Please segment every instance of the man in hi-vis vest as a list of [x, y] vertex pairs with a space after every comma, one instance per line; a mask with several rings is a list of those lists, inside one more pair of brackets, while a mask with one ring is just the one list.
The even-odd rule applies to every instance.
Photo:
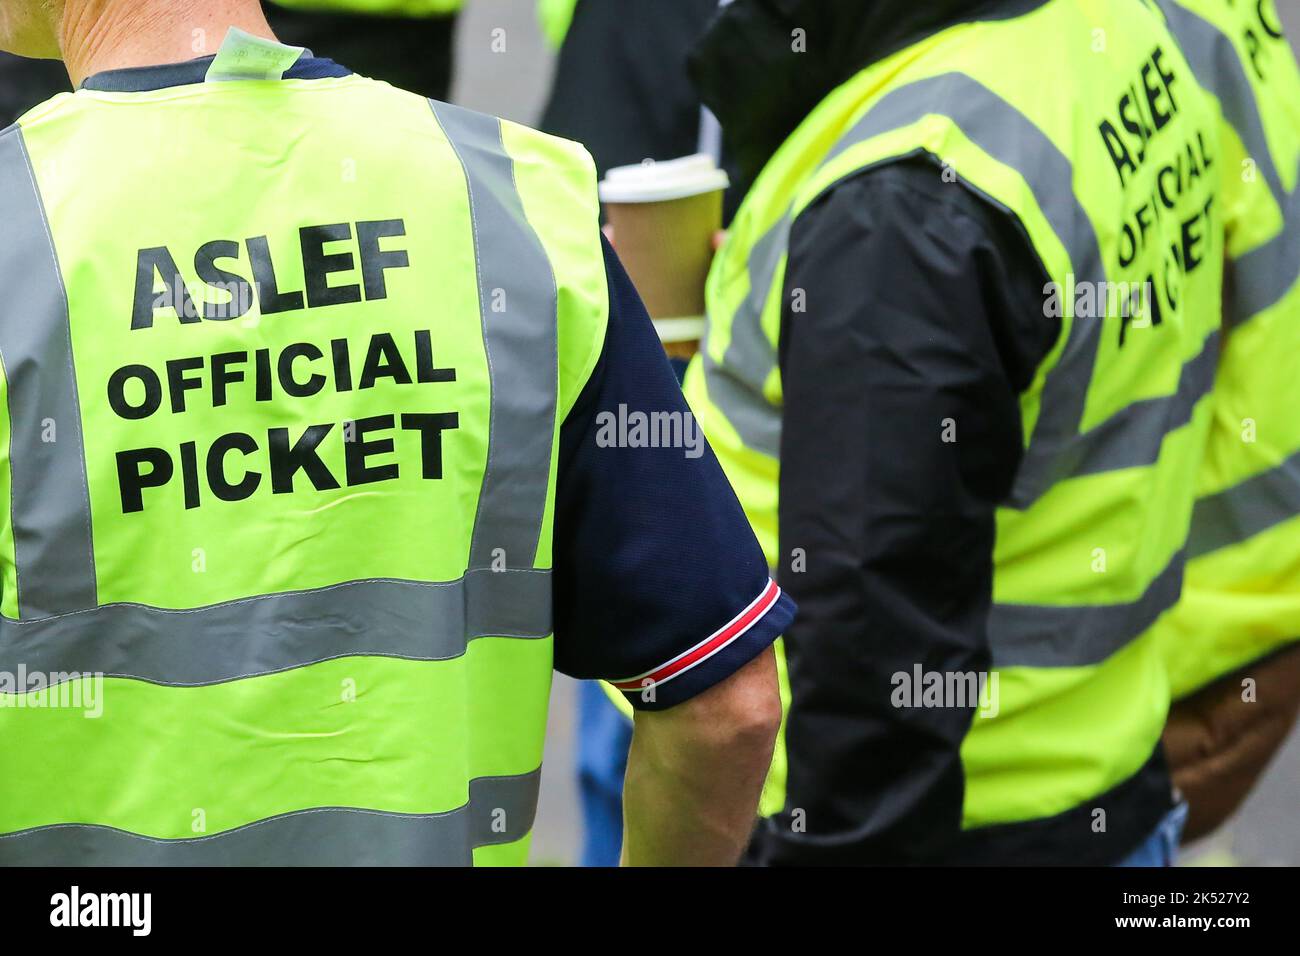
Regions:
[[600, 237], [592, 162], [577, 145], [395, 89], [272, 39], [256, 0], [8, 0], [0, 12], [0, 47], [63, 59], [78, 91], [47, 102], [0, 135], [0, 498], [11, 505], [0, 530], [0, 862], [28, 864], [499, 864], [524, 862], [536, 804], [551, 672], [617, 681], [639, 712], [627, 779], [627, 863], [733, 863], [748, 835], [779, 715], [770, 643], [792, 618], [730, 488], [689, 415], [636, 293]]
[[695, 73], [745, 177], [755, 176], [709, 278], [707, 343], [687, 373], [686, 392], [800, 615], [786, 635], [790, 707], [754, 857], [768, 863], [1150, 863], [1170, 860], [1184, 808], [1177, 805], [1159, 745], [1171, 694], [1153, 625], [1178, 601], [1196, 475], [1206, 444], [1219, 338], [1223, 246], [1217, 117], [1161, 16], [1142, 0], [788, 0], [734, 0], [696, 49]]

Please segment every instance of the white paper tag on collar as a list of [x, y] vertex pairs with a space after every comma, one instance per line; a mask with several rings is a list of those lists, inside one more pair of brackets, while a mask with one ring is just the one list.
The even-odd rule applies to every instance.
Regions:
[[279, 80], [294, 65], [304, 52], [304, 48], [287, 46], [274, 41], [254, 36], [235, 27], [231, 27], [206, 75], [206, 80], [210, 82], [242, 80]]

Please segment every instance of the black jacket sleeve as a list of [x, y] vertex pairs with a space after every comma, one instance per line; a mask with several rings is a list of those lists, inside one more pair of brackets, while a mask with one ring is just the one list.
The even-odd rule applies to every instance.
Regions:
[[921, 862], [934, 858], [959, 831], [964, 785], [959, 748], [975, 716], [972, 708], [898, 706], [902, 674], [987, 671], [990, 659], [985, 629], [991, 601], [995, 506], [1008, 493], [1022, 453], [1019, 395], [1059, 333], [1059, 322], [1043, 316], [1044, 271], [1013, 217], [959, 183], [943, 181], [937, 165], [919, 158], [870, 170], [838, 184], [800, 215], [792, 229], [780, 355], [785, 404], [780, 475], [781, 583], [802, 608], [786, 639], [793, 699], [787, 730], [789, 769], [787, 809], [803, 810], [803, 833], [787, 814], [771, 822], [760, 841], [769, 862], [799, 862], [801, 849], [816, 844], [820, 862]]

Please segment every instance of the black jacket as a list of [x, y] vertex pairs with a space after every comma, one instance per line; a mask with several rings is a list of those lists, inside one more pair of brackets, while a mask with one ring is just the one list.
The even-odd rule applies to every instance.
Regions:
[[[787, 812], [761, 827], [752, 855], [764, 863], [1113, 863], [1129, 853], [1170, 809], [1170, 786], [1158, 753], [1138, 775], [1083, 807], [1047, 820], [961, 832], [964, 781], [960, 750], [975, 709], [892, 707], [890, 676], [919, 664], [929, 672], [987, 672], [996, 505], [1008, 495], [1023, 450], [1018, 399], [1060, 333], [1059, 320], [1043, 316], [1042, 291], [1049, 278], [1017, 219], [974, 192], [944, 184], [934, 156], [920, 154], [845, 178], [799, 216], [791, 232], [779, 356], [784, 396], [780, 483], [780, 554], [806, 554], [806, 568], [779, 567], [780, 584], [798, 601], [801, 614], [786, 637], [793, 697], [786, 734], [789, 763], [787, 811], [799, 809], [803, 830]], [[1046, 0], [738, 0], [719, 17], [694, 52], [691, 69], [706, 101], [717, 113], [747, 183], [800, 122], [831, 90], [879, 59], [959, 21], [1020, 15]], [[1089, 825], [1095, 807], [1108, 808], [1109, 832], [1096, 835]], [[791, 54], [791, 30], [806, 30], [807, 54]], [[959, 440], [937, 441], [942, 422], [953, 420]], [[806, 312], [790, 312], [795, 288], [806, 290]]]

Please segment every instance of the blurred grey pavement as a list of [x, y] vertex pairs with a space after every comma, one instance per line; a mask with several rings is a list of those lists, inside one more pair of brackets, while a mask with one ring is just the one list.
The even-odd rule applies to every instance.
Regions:
[[[460, 104], [530, 125], [536, 125], [543, 110], [554, 60], [540, 33], [535, 16], [534, 0], [470, 0], [459, 29], [457, 76], [452, 98]], [[1226, 827], [1189, 850], [1184, 861], [1199, 864], [1300, 865], [1300, 730], [1293, 735], [1247, 803]], [[540, 864], [574, 864], [579, 854], [581, 815], [574, 773], [576, 719], [574, 682], [557, 674], [552, 696], [552, 709], [543, 774], [542, 796], [533, 845], [533, 862]], [[1277, 5], [1293, 43], [1300, 38], [1300, 0], [1277, 0]]]

